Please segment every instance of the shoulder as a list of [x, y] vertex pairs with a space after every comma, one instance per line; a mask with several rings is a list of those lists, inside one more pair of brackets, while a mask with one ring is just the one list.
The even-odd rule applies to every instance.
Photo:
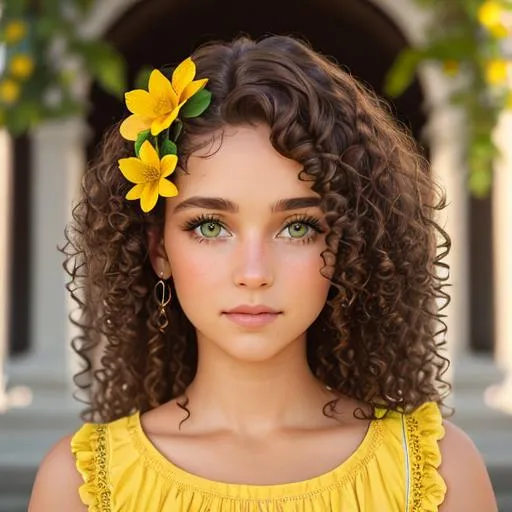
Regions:
[[80, 502], [79, 489], [82, 483], [82, 479], [75, 465], [75, 461], [71, 449], [72, 436], [66, 436], [56, 443], [45, 456], [38, 470], [33, 488], [29, 506], [29, 512], [45, 512], [49, 510], [65, 510], [69, 512], [86, 512], [87, 508]]
[[439, 512], [453, 512], [461, 510], [468, 512], [497, 512], [497, 506], [489, 476], [483, 460], [470, 437], [462, 430], [449, 421], [444, 421], [444, 436], [439, 443], [442, 460], [439, 470], [447, 486], [447, 493]]

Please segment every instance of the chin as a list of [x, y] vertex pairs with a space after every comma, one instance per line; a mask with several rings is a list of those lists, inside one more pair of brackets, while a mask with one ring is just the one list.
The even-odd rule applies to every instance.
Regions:
[[272, 340], [262, 336], [241, 336], [229, 343], [229, 338], [222, 343], [219, 347], [223, 352], [234, 360], [244, 363], [260, 363], [268, 361], [278, 357], [291, 346], [293, 342], [282, 344], [276, 343], [276, 340]]

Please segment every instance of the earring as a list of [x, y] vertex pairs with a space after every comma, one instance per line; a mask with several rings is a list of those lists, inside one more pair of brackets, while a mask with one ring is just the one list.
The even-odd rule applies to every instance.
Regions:
[[160, 272], [160, 280], [156, 284], [154, 288], [154, 297], [156, 302], [158, 306], [158, 313], [157, 324], [159, 331], [163, 334], [168, 325], [168, 319], [166, 310], [166, 306], [170, 303], [172, 297], [171, 290], [170, 286], [163, 280], [163, 272]]

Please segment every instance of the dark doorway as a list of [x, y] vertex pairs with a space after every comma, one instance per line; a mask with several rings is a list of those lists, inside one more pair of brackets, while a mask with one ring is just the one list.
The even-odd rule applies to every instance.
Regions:
[[[227, 40], [241, 33], [256, 37], [271, 33], [304, 36], [316, 50], [333, 57], [345, 68], [377, 92], [381, 93], [386, 73], [398, 52], [408, 44], [399, 29], [371, 3], [363, 0], [327, 1], [283, 0], [279, 2], [264, 0], [249, 3], [230, 0], [147, 0], [137, 4], [120, 18], [107, 34], [107, 38], [127, 57], [129, 68], [129, 75], [132, 82], [140, 68], [147, 65], [157, 67], [167, 63], [174, 63], [188, 56], [198, 44], [213, 39]], [[88, 120], [94, 134], [88, 149], [91, 156], [105, 128], [120, 119], [124, 113], [124, 105], [93, 86], [91, 93], [91, 103], [94, 107]], [[393, 102], [393, 109], [397, 117], [418, 137], [426, 119], [422, 110], [423, 96], [418, 82], [414, 82], [405, 94]]]
[[10, 294], [8, 322], [9, 342], [9, 355], [14, 356], [24, 354], [30, 347], [30, 301], [31, 263], [30, 259], [31, 251], [31, 229], [30, 225], [31, 207], [31, 146], [29, 134], [13, 138], [12, 144], [13, 178], [11, 203], [13, 207], [9, 242], [10, 252]]

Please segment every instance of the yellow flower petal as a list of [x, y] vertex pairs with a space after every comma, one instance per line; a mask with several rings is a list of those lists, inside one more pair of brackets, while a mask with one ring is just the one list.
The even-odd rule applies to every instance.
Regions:
[[144, 212], [148, 212], [153, 209], [156, 204], [158, 200], [159, 180], [155, 180], [146, 184], [141, 196], [141, 207]]
[[140, 132], [149, 129], [151, 126], [151, 119], [145, 118], [132, 114], [127, 118], [123, 121], [120, 127], [120, 132], [123, 138], [128, 140], [135, 141], [137, 137]]
[[130, 112], [144, 118], [152, 118], [158, 115], [156, 111], [157, 109], [155, 98], [151, 96], [149, 92], [139, 89], [125, 93], [125, 99], [126, 105]]
[[187, 85], [184, 90], [180, 97], [180, 101], [182, 102], [186, 101], [195, 94], [202, 89], [203, 89], [208, 81], [208, 79], [202, 79], [200, 80], [194, 81]]
[[190, 57], [181, 62], [174, 71], [172, 77], [172, 85], [179, 99], [181, 99], [182, 92], [183, 92], [186, 86], [190, 84], [193, 80], [195, 76], [196, 70], [195, 64]]
[[173, 197], [177, 195], [178, 195], [178, 190], [176, 186], [171, 182], [163, 178], [162, 178], [159, 183], [159, 194], [164, 197]]
[[126, 195], [126, 199], [129, 200], [133, 200], [140, 199], [144, 189], [147, 185], [145, 183], [141, 183], [136, 185], [132, 188], [130, 190]]
[[155, 116], [161, 116], [173, 110], [178, 102], [178, 98], [170, 82], [159, 70], [155, 69], [151, 73], [149, 81], [149, 93], [155, 102]]
[[147, 139], [142, 145], [139, 152], [139, 157], [141, 161], [145, 164], [146, 168], [149, 167], [160, 170], [160, 160], [157, 152], [151, 143]]
[[7, 43], [16, 43], [22, 39], [26, 35], [27, 31], [27, 25], [22, 21], [14, 20], [7, 25], [5, 29], [5, 39]]
[[175, 108], [173, 111], [163, 116], [153, 119], [151, 126], [151, 133], [154, 137], [169, 127], [176, 118], [179, 112], [179, 108]]
[[161, 177], [164, 178], [168, 177], [175, 169], [177, 164], [178, 159], [176, 155], [165, 155], [162, 159], [160, 164], [161, 168]]
[[9, 65], [9, 69], [12, 75], [18, 78], [24, 79], [31, 75], [34, 67], [34, 63], [30, 56], [22, 54], [19, 54], [12, 57]]
[[487, 82], [494, 85], [502, 83], [506, 81], [507, 77], [507, 72], [508, 64], [506, 60], [500, 59], [493, 59], [488, 62], [486, 66], [486, 76]]
[[505, 105], [507, 109], [512, 109], [512, 91], [509, 91], [506, 98], [506, 103]]
[[118, 161], [119, 167], [122, 173], [128, 181], [137, 184], [145, 183], [148, 181], [147, 177], [147, 165], [143, 163], [140, 159], [133, 157], [123, 158]]
[[489, 28], [499, 23], [503, 14], [503, 9], [499, 2], [491, 0], [488, 0], [482, 4], [478, 11], [478, 18], [481, 24]]
[[509, 36], [509, 31], [507, 27], [503, 24], [499, 23], [490, 27], [489, 26], [489, 30], [493, 36], [497, 39], [503, 39]]
[[460, 65], [458, 61], [452, 60], [446, 60], [444, 61], [443, 62], [443, 70], [446, 74], [450, 76], [454, 76], [457, 75], [460, 70]]
[[7, 104], [11, 104], [15, 103], [18, 99], [20, 95], [20, 88], [17, 82], [13, 80], [9, 79], [4, 79], [0, 84], [0, 100]]

